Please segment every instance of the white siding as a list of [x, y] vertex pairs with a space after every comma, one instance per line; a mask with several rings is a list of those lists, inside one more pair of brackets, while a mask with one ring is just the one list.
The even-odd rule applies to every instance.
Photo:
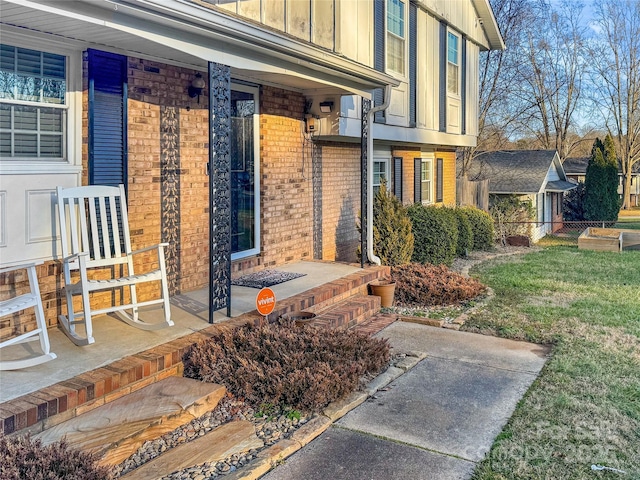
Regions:
[[479, 96], [479, 47], [475, 44], [471, 42], [467, 42], [467, 83], [466, 88], [467, 92], [466, 101], [466, 134], [476, 136], [478, 133], [478, 120], [479, 110], [478, 106]]
[[371, 67], [373, 66], [373, 13], [372, 2], [341, 0], [337, 0], [336, 5], [336, 25], [338, 26], [336, 30], [336, 51], [349, 58]]

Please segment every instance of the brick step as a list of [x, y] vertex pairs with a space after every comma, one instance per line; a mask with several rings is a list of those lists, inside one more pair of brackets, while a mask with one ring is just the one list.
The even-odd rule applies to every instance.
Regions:
[[244, 420], [227, 423], [190, 442], [182, 444], [174, 448], [168, 450], [160, 456], [119, 478], [129, 480], [156, 480], [179, 470], [208, 462], [215, 463], [235, 454], [239, 455], [264, 446], [264, 442], [257, 437], [253, 423]]
[[358, 324], [363, 322], [379, 312], [380, 308], [380, 297], [368, 295], [357, 294], [339, 302], [326, 307], [324, 309], [315, 311], [317, 316], [312, 320], [311, 325], [320, 327], [331, 328], [350, 328]]
[[346, 300], [356, 295], [368, 296], [368, 284], [380, 278], [390, 274], [390, 267], [381, 266], [375, 267], [368, 268], [314, 288], [292, 297], [285, 300], [286, 304], [276, 309], [272, 315], [275, 318], [281, 315], [302, 310], [317, 313]]
[[70, 446], [95, 453], [99, 458], [99, 463], [103, 465], [115, 465], [120, 463], [136, 451], [145, 441], [155, 439], [194, 419], [215, 408], [226, 393], [225, 387], [181, 377], [169, 377], [57, 425], [34, 436], [46, 445], [50, 444], [65, 437]]

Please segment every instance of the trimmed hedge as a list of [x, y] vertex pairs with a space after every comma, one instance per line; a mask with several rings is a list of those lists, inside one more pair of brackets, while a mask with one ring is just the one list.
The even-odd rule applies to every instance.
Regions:
[[452, 209], [433, 206], [424, 206], [420, 204], [414, 204], [408, 208], [407, 212], [411, 221], [414, 238], [414, 247], [412, 261], [422, 263], [429, 263], [435, 265], [443, 264], [451, 265], [455, 259], [458, 237], [458, 222], [455, 214]]
[[456, 255], [459, 257], [466, 257], [469, 251], [473, 250], [473, 230], [470, 222], [466, 214], [459, 208], [455, 208], [453, 211], [456, 217], [458, 225], [458, 239], [456, 249]]
[[473, 250], [490, 250], [494, 245], [494, 238], [495, 238], [493, 221], [490, 215], [486, 212], [480, 209], [473, 207], [464, 207], [460, 209], [467, 215], [473, 231]]
[[0, 478], [16, 480], [110, 480], [112, 477], [107, 467], [98, 466], [94, 455], [80, 451], [69, 446], [64, 440], [43, 446], [40, 440], [32, 440], [29, 435], [21, 437], [6, 437], [0, 434]]

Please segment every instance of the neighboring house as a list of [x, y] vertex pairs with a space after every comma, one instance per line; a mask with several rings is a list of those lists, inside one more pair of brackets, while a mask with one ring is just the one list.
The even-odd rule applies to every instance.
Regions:
[[[567, 176], [568, 180], [576, 183], [585, 182], [586, 172], [590, 157], [577, 157], [573, 158], [567, 158], [563, 163], [563, 167]], [[631, 182], [631, 205], [640, 206], [640, 163], [637, 163], [634, 167]], [[618, 193], [622, 199], [623, 187], [623, 175], [620, 167], [618, 172], [619, 180]]]
[[471, 180], [489, 179], [489, 194], [494, 195], [515, 195], [524, 201], [530, 201], [533, 208], [536, 213], [535, 223], [532, 229], [532, 240], [536, 241], [548, 234], [556, 231], [563, 227], [562, 202], [564, 193], [576, 187], [574, 183], [568, 181], [556, 150], [504, 150], [501, 151], [481, 153], [473, 161], [468, 176]]
[[[52, 326], [61, 310], [59, 252], [53, 206], [56, 185], [126, 184], [133, 247], [168, 241], [167, 260], [172, 295], [216, 283], [216, 309], [229, 301], [228, 276], [305, 259], [353, 261], [361, 239], [356, 226], [363, 188], [370, 209], [372, 191], [383, 179], [404, 202], [455, 204], [455, 149], [476, 144], [478, 101], [478, 63], [480, 50], [505, 48], [488, 0], [380, 0], [364, 1], [300, 0], [292, 1], [172, 0], [46, 1], [0, 0], [0, 265], [42, 259], [47, 263], [38, 269], [48, 322]], [[209, 239], [210, 223], [224, 236]], [[362, 115], [372, 106], [386, 107], [382, 112]]]

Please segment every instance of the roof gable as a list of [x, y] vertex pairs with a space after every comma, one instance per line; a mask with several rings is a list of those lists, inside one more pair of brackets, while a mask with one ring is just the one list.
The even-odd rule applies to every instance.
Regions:
[[538, 193], [543, 189], [550, 171], [554, 165], [560, 180], [567, 180], [559, 161], [555, 150], [504, 150], [493, 152], [480, 153], [472, 163], [468, 178], [474, 180], [489, 179], [489, 193], [516, 194], [523, 194]]

